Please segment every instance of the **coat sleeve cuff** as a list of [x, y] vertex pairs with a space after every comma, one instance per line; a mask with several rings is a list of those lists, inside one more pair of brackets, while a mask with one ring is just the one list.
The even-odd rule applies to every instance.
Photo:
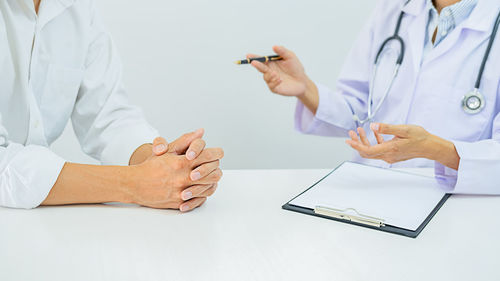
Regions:
[[113, 138], [106, 146], [101, 155], [101, 163], [104, 165], [117, 165], [126, 166], [129, 164], [130, 158], [137, 148], [146, 143], [152, 143], [155, 138], [159, 136], [158, 130], [157, 131], [147, 124], [140, 126], [130, 127], [118, 133], [114, 134]]
[[312, 134], [326, 136], [346, 136], [348, 130], [355, 129], [355, 121], [351, 118], [352, 114], [350, 108], [339, 92], [332, 92], [329, 88], [321, 84], [317, 84], [319, 95], [319, 103], [317, 111], [315, 116], [300, 100], [297, 103], [295, 114], [295, 127], [297, 131], [306, 134]]
[[8, 148], [13, 154], [10, 162], [1, 175], [1, 191], [2, 205], [6, 207], [30, 209], [38, 207], [46, 198], [56, 182], [61, 171], [66, 161], [45, 147], [33, 145], [13, 147], [12, 145]]
[[453, 141], [456, 149], [460, 157], [460, 163], [458, 171], [446, 167], [438, 163], [435, 164], [436, 178], [439, 183], [449, 190], [450, 193], [459, 194], [471, 194], [494, 195], [500, 195], [500, 189], [495, 178], [500, 170], [500, 142], [490, 139], [477, 142], [473, 142]]
[[435, 162], [435, 177], [438, 182], [442, 188], [448, 192], [452, 192], [456, 185], [457, 181], [457, 179], [458, 171], [455, 170], [445, 166], [438, 162]]

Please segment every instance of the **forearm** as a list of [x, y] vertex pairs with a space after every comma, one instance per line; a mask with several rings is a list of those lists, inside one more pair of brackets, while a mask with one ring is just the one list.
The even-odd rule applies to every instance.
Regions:
[[451, 142], [441, 138], [434, 135], [431, 135], [427, 144], [427, 149], [424, 157], [438, 162], [448, 167], [453, 169], [458, 170], [460, 162], [460, 158], [454, 144]]
[[316, 85], [312, 80], [308, 79], [307, 82], [306, 90], [303, 95], [298, 96], [298, 99], [315, 115], [319, 105], [319, 93], [318, 89]]
[[117, 202], [130, 203], [130, 197], [129, 193], [132, 183], [128, 171], [129, 167], [117, 166], [101, 166], [66, 163], [63, 168], [57, 180], [46, 199], [42, 203], [42, 205], [58, 205], [73, 204], [94, 203]]

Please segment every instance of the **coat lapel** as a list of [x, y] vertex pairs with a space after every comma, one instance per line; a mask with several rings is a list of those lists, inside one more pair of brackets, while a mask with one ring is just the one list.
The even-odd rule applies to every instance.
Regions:
[[[421, 27], [427, 25], [427, 15], [425, 12], [426, 0], [412, 0], [401, 9], [405, 13], [405, 17], [403, 20], [401, 30], [401, 37], [406, 38], [405, 42], [406, 56], [410, 55], [413, 63], [413, 69], [416, 73], [420, 67], [423, 53], [423, 46], [425, 38], [425, 30]], [[408, 27], [404, 28], [405, 23]]]
[[75, 0], [44, 0], [46, 1], [41, 1], [41, 6], [39, 12], [39, 23], [40, 27], [39, 28], [41, 29], [49, 22], [60, 14], [69, 7], [74, 4]]
[[468, 31], [478, 32], [477, 39], [469, 43], [478, 46], [490, 37], [492, 28], [499, 11], [500, 4], [495, 0], [483, 0], [478, 2], [478, 3], [469, 17], [452, 31], [444, 40], [431, 51], [426, 59], [425, 63], [429, 63], [433, 61], [449, 51], [455, 46], [461, 37], [466, 36]]
[[418, 73], [420, 68], [423, 54], [424, 44], [426, 33], [426, 29], [428, 18], [427, 13], [423, 12], [417, 15], [415, 19], [411, 22], [407, 30], [408, 43], [406, 47], [410, 52], [412, 59], [414, 69], [414, 73]]

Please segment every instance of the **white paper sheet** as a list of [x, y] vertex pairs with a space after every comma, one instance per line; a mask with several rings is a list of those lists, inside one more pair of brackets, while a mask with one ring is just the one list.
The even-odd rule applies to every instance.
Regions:
[[361, 214], [383, 219], [385, 224], [414, 231], [422, 224], [446, 193], [439, 186], [434, 178], [352, 163], [347, 161], [325, 179], [289, 203], [293, 205], [313, 209], [318, 206], [339, 209], [353, 208]]

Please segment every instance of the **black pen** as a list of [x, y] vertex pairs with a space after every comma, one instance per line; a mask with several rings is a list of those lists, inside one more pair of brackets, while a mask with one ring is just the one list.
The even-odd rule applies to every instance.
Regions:
[[249, 64], [253, 61], [258, 61], [264, 63], [266, 63], [270, 61], [276, 61], [284, 59], [280, 56], [276, 55], [271, 55], [273, 56], [268, 56], [262, 57], [252, 58], [236, 61], [235, 63], [240, 65], [243, 64]]

